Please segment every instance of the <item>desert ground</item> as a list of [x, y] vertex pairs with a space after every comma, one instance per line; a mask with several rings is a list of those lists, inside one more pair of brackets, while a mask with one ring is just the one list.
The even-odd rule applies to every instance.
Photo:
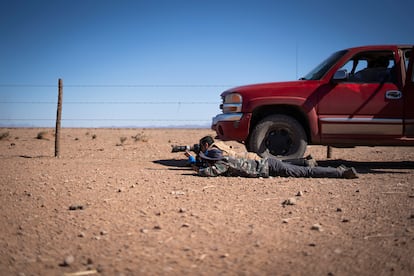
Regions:
[[[210, 129], [61, 129], [59, 158], [54, 158], [55, 142], [52, 129], [18, 128], [1, 128], [0, 134], [0, 275], [307, 275], [414, 275], [414, 147], [359, 147], [351, 149], [333, 148], [331, 158], [327, 158], [327, 148], [322, 146], [309, 146], [307, 152], [313, 155], [321, 166], [353, 165], [359, 173], [359, 179], [319, 179], [274, 177], [251, 179], [235, 177], [204, 178], [196, 176], [187, 165], [183, 153], [171, 153], [171, 144], [192, 145], [205, 135], [215, 135]], [[244, 150], [244, 145], [230, 142], [235, 149]]]

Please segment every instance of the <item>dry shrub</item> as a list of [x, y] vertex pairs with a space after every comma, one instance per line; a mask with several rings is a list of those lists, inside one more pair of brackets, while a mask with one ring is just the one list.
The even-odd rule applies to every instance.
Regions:
[[2, 140], [8, 137], [9, 137], [9, 132], [4, 132], [0, 134], [0, 140]]
[[45, 140], [49, 140], [53, 138], [54, 136], [55, 135], [47, 131], [41, 131], [37, 134], [36, 138], [38, 139]]
[[97, 138], [97, 135], [95, 134], [90, 135], [92, 134], [90, 133], [89, 131], [84, 134], [87, 136], [91, 135], [91, 137], [93, 140]]
[[127, 137], [121, 137], [119, 138], [121, 143], [117, 143], [116, 146], [123, 146], [124, 143], [127, 139]]
[[133, 138], [135, 142], [140, 142], [138, 141], [144, 142], [148, 142], [148, 137], [144, 134], [143, 130], [142, 132], [135, 135], [136, 136], [131, 136], [131, 138]]

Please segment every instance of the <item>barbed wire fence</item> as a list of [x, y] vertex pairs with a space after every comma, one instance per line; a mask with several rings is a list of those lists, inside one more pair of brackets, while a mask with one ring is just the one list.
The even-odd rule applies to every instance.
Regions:
[[[124, 105], [128, 106], [148, 105], [161, 106], [159, 105], [179, 106], [210, 105], [219, 106], [219, 101], [197, 101], [193, 100], [179, 101], [161, 101], [136, 100], [120, 101], [104, 101], [100, 100], [90, 101], [87, 100], [79, 101], [80, 100], [72, 101], [65, 100], [64, 103], [65, 107], [72, 106], [83, 106], [114, 105]], [[144, 118], [140, 117], [130, 118], [120, 118], [112, 117], [98, 118], [94, 117], [84, 118], [79, 118], [63, 117], [62, 122], [103, 121], [113, 121], [117, 122], [121, 121], [152, 122], [205, 122], [210, 121], [211, 118], [204, 118], [199, 116], [203, 114], [197, 114], [199, 117], [190, 116], [191, 118], [182, 119], [169, 117], [165, 118]], [[145, 84], [123, 85], [103, 85], [65, 84], [65, 89], [70, 88], [213, 88], [222, 89], [232, 87], [231, 85], [176, 85], [172, 84], [164, 85]], [[0, 98], [0, 104], [5, 105], [49, 105], [52, 107], [56, 105], [56, 101], [44, 100], [6, 100]], [[53, 122], [56, 118], [32, 117], [0, 117], [0, 123], [5, 122], [11, 122], [46, 121]], [[57, 85], [21, 84], [0, 84], [0, 88], [57, 88]], [[218, 98], [218, 89], [216, 97]]]
[[[178, 89], [205, 88], [222, 90], [233, 86], [231, 85], [212, 85], [162, 84], [129, 84], [125, 85], [121, 84], [67, 84], [63, 85], [63, 80], [59, 79], [57, 85], [43, 84], [0, 84], [0, 88], [33, 89], [50, 89], [54, 88], [57, 89], [57, 101], [37, 99], [9, 100], [0, 98], [0, 105], [10, 106], [15, 105], [19, 106], [48, 105], [47, 110], [51, 113], [56, 107], [56, 119], [51, 115], [44, 117], [36, 117], [36, 115], [28, 114], [29, 117], [15, 117], [9, 114], [0, 115], [0, 127], [11, 127], [28, 126], [27, 122], [33, 123], [40, 122], [47, 122], [50, 127], [56, 121], [55, 134], [55, 157], [59, 157], [61, 121], [75, 123], [90, 122], [113, 122], [116, 124], [111, 127], [120, 127], [116, 125], [120, 123], [130, 122], [132, 127], [141, 127], [137, 124], [146, 122], [151, 124], [162, 123], [171, 123], [199, 125], [203, 124], [208, 125], [211, 121], [211, 117], [203, 117], [203, 113], [190, 114], [185, 118], [174, 118], [170, 117], [164, 118], [145, 118], [141, 117], [129, 118], [119, 118], [112, 116], [101, 118], [92, 117], [84, 118], [80, 118], [62, 117], [62, 109], [66, 109], [69, 106], [86, 106], [87, 110], [89, 106], [133, 106], [154, 105], [156, 110], [158, 106], [178, 106], [176, 107], [186, 106], [194, 108], [194, 106], [214, 106], [218, 108], [220, 101], [212, 101], [194, 100], [199, 97], [190, 97], [190, 100], [183, 101], [155, 100], [122, 100], [118, 101], [102, 100], [87, 100], [63, 101], [63, 89], [69, 88], [71, 89], [84, 88], [105, 89], [109, 88], [116, 89], [125, 89], [129, 88], [138, 89], [154, 88], [169, 89]], [[216, 98], [218, 99], [218, 92]]]

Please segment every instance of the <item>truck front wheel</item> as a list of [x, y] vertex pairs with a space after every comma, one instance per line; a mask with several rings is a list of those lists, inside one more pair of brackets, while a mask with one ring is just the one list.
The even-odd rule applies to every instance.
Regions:
[[301, 124], [295, 119], [289, 116], [277, 114], [279, 115], [272, 115], [264, 118], [255, 126], [252, 132], [248, 143], [249, 143], [247, 148], [263, 157], [275, 157], [281, 159], [285, 159], [298, 158], [302, 157], [306, 150], [307, 142], [306, 134]]

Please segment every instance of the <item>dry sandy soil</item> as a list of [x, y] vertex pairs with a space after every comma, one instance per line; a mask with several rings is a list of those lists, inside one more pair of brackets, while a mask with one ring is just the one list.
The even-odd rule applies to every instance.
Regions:
[[[354, 180], [338, 179], [273, 178], [263, 179], [228, 178], [204, 178], [196, 176], [188, 169], [182, 153], [171, 153], [171, 144], [195, 144], [201, 136], [214, 133], [208, 129], [62, 129], [60, 158], [54, 158], [54, 139], [52, 135], [36, 136], [42, 131], [53, 133], [52, 129], [0, 129], [0, 275], [344, 275], [414, 275], [414, 148], [359, 147], [354, 149], [333, 149], [331, 159], [326, 159], [326, 147], [310, 146], [307, 150], [324, 166], [336, 166], [341, 163], [357, 168], [360, 178]], [[287, 199], [294, 201], [294, 205], [282, 204]], [[243, 145], [232, 143], [235, 148], [244, 149]]]

